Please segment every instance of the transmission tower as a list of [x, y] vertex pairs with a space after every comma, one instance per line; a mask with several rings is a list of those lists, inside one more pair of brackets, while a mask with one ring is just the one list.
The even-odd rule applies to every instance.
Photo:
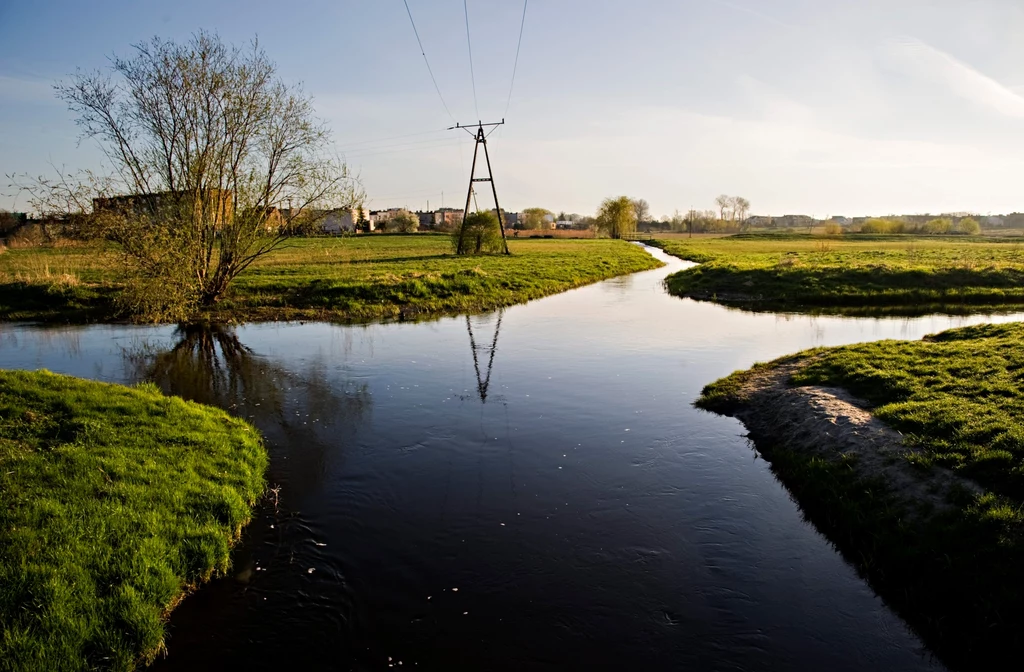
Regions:
[[[469, 252], [469, 242], [466, 238], [466, 220], [469, 214], [470, 202], [474, 195], [474, 182], [491, 182], [496, 212], [502, 237], [504, 251], [506, 255], [510, 254], [505, 233], [503, 213], [500, 208], [487, 148], [486, 140], [485, 127], [497, 127], [504, 124], [504, 119], [500, 122], [486, 123], [478, 122], [473, 131], [472, 126], [468, 127], [457, 124], [447, 130], [462, 129], [474, 136], [475, 140], [474, 153], [464, 213], [459, 236], [457, 254], [465, 254]], [[479, 149], [482, 144], [487, 166], [487, 177], [476, 178], [475, 171]]]

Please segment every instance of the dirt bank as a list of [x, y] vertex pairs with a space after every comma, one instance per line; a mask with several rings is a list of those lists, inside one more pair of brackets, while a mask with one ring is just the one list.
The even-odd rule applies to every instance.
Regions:
[[857, 479], [867, 479], [882, 483], [891, 496], [906, 506], [907, 515], [916, 517], [926, 512], [949, 510], [951, 497], [955, 492], [965, 490], [979, 495], [984, 491], [978, 484], [939, 467], [918, 468], [906, 457], [916, 451], [906, 445], [902, 434], [886, 425], [871, 414], [869, 404], [840, 388], [815, 386], [791, 387], [788, 382], [793, 372], [809, 361], [802, 360], [773, 367], [758, 367], [747, 372], [728, 398], [713, 404], [704, 404], [708, 409], [735, 417], [743, 422], [757, 448], [770, 452], [770, 447], [784, 445], [787, 449], [848, 467]]

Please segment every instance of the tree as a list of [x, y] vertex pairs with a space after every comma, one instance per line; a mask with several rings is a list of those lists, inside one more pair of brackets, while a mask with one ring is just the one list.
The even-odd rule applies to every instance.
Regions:
[[419, 226], [419, 218], [408, 210], [402, 209], [393, 215], [388, 221], [388, 229], [402, 233], [411, 233], [417, 231]]
[[732, 198], [732, 206], [735, 218], [738, 222], [742, 223], [746, 218], [750, 208], [750, 203], [746, 198], [736, 196]]
[[939, 217], [928, 221], [924, 224], [923, 231], [927, 234], [947, 234], [951, 232], [953, 227], [953, 224], [951, 219], [947, 217]]
[[958, 228], [961, 233], [969, 235], [977, 235], [982, 231], [978, 220], [972, 217], [964, 217], [959, 221]]
[[[187, 318], [196, 307], [217, 303], [237, 275], [291, 236], [297, 216], [353, 205], [362, 200], [359, 186], [344, 164], [328, 155], [330, 132], [314, 115], [311, 99], [298, 87], [287, 85], [276, 76], [276, 67], [254, 41], [248, 51], [224, 45], [216, 35], [201, 31], [183, 44], [157, 39], [136, 45], [130, 58], [112, 58], [110, 72], [79, 73], [54, 88], [76, 115], [84, 137], [97, 139], [113, 170], [111, 177], [88, 182], [35, 180], [35, 201], [53, 204], [66, 192], [77, 196], [67, 202], [83, 212], [82, 185], [96, 199], [91, 220], [92, 232], [118, 243], [122, 251], [128, 278], [122, 305], [140, 316], [156, 320]], [[103, 199], [119, 191], [129, 196]]]
[[504, 244], [497, 216], [491, 211], [480, 211], [467, 215], [461, 226], [452, 233], [452, 249], [457, 254], [500, 253], [504, 251]]
[[723, 194], [716, 198], [715, 202], [719, 209], [719, 219], [723, 221], [726, 219], [725, 214], [726, 210], [732, 206], [733, 202], [731, 197]]
[[525, 208], [520, 214], [520, 228], [524, 229], [533, 230], [547, 228], [547, 222], [545, 218], [552, 215], [551, 211], [538, 207]]
[[635, 216], [637, 223], [649, 221], [650, 217], [650, 210], [649, 203], [644, 199], [633, 199], [632, 204], [635, 212]]
[[635, 204], [628, 196], [622, 196], [615, 198], [607, 198], [602, 202], [596, 218], [598, 229], [605, 232], [612, 238], [617, 239], [635, 231], [637, 222]]

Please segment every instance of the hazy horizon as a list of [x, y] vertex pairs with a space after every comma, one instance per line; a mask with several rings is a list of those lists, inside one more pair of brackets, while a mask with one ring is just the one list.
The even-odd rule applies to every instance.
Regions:
[[[462, 2], [408, 2], [451, 118], [437, 97], [401, 0], [373, 3], [303, 3], [281, 17], [278, 4], [259, 0], [239, 10], [227, 3], [185, 1], [174, 7], [106, 0], [85, 6], [60, 0], [36, 3], [0, 3], [0, 173], [49, 173], [51, 164], [72, 169], [98, 167], [100, 154], [90, 140], [78, 145], [74, 116], [52, 95], [51, 84], [77, 69], [104, 67], [110, 54], [127, 55], [133, 44], [154, 36], [181, 41], [200, 28], [218, 32], [227, 43], [244, 44], [256, 36], [287, 82], [302, 81], [334, 133], [337, 149], [362, 177], [372, 208], [438, 206], [462, 207], [473, 144], [466, 132], [443, 130], [455, 119], [461, 122], [508, 120], [489, 144], [502, 206], [511, 212], [534, 206], [592, 215], [603, 197], [623, 194], [648, 200], [655, 218], [691, 208], [712, 209], [719, 193], [750, 199], [752, 215], [860, 216], [968, 211], [983, 215], [1024, 211], [1015, 175], [1024, 165], [1024, 45], [1015, 39], [1024, 28], [1024, 7], [1008, 1], [907, 0], [895, 8], [883, 0], [630, 2], [529, 2], [514, 90], [505, 113], [523, 3], [468, 2], [477, 99], [474, 103]], [[5, 181], [0, 209], [26, 209]]]

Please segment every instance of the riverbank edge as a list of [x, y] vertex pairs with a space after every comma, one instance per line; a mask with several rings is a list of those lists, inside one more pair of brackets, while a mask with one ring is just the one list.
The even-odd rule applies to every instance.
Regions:
[[[11, 507], [0, 519], [0, 576], [9, 589], [0, 588], [0, 606], [17, 607], [0, 620], [0, 657], [11, 670], [100, 668], [130, 670], [147, 666], [166, 649], [166, 625], [173, 610], [192, 593], [230, 568], [230, 557], [265, 490], [269, 456], [260, 433], [252, 425], [220, 409], [166, 395], [150, 384], [131, 387], [39, 371], [0, 370], [0, 465], [5, 466], [0, 483]], [[74, 525], [64, 529], [24, 529], [33, 519], [48, 522], [64, 513], [18, 510], [41, 506], [39, 499], [50, 499], [73, 509]], [[22, 598], [55, 590], [59, 599], [29, 606]], [[160, 484], [152, 471], [159, 461], [173, 466]], [[24, 466], [31, 453], [42, 454], [50, 464]], [[87, 538], [95, 553], [82, 553], [84, 530], [102, 532]], [[24, 427], [35, 424], [49, 424], [40, 438]], [[162, 425], [166, 431], [154, 438], [153, 424]], [[24, 483], [35, 476], [45, 487]], [[79, 550], [56, 559], [53, 553]], [[90, 506], [75, 507], [86, 496]], [[102, 533], [115, 542], [105, 545]], [[105, 584], [114, 575], [123, 580]], [[109, 532], [120, 525], [120, 535]]]
[[[547, 287], [531, 287], [501, 290], [502, 295], [495, 296], [483, 289], [477, 294], [444, 297], [435, 302], [399, 299], [381, 303], [366, 303], [356, 309], [342, 310], [325, 307], [282, 306], [246, 306], [233, 303], [245, 299], [231, 292], [223, 304], [227, 307], [197, 312], [189, 321], [234, 324], [297, 321], [314, 321], [341, 324], [364, 324], [395, 321], [428, 321], [467, 314], [478, 314], [524, 304], [607, 280], [663, 267], [664, 263], [648, 254], [625, 266], [582, 276]], [[75, 286], [45, 285], [16, 281], [0, 284], [0, 295], [32, 294], [32, 301], [40, 306], [35, 309], [0, 310], [0, 323], [32, 322], [43, 324], [131, 324], [139, 321], [118, 315], [115, 303], [116, 287], [108, 284], [84, 284]], [[358, 294], [374, 287], [375, 282], [349, 285], [350, 292]]]
[[[790, 493], [804, 515], [951, 670], [970, 669], [979, 664], [996, 665], [1021, 651], [1020, 636], [1000, 616], [999, 594], [971, 589], [986, 580], [964, 575], [964, 567], [949, 559], [982, 540], [994, 544], [996, 540], [970, 529], [974, 522], [965, 510], [985, 492], [978, 484], [935, 465], [923, 470], [906, 458], [912, 452], [900, 433], [873, 416], [870, 405], [840, 387], [791, 386], [790, 377], [815, 359], [814, 353], [799, 353], [734, 373], [706, 386], [694, 406], [742, 421], [755, 450]], [[997, 565], [998, 549], [990, 549], [979, 564], [968, 569], [982, 574]]]
[[[665, 278], [665, 289], [673, 296], [718, 304], [731, 308], [754, 312], [794, 312], [804, 314], [837, 315], [854, 317], [913, 316], [932, 313], [957, 315], [1010, 313], [1024, 309], [1024, 291], [1016, 290], [1019, 294], [1008, 296], [1002, 287], [963, 287], [926, 290], [919, 287], [907, 289], [894, 284], [891, 292], [879, 292], [852, 294], [846, 291], [803, 293], [796, 297], [788, 296], [785, 289], [773, 289], [770, 277], [763, 277], [764, 269], [737, 269], [727, 265], [710, 267], [710, 263], [721, 260], [716, 256], [697, 253], [683, 255], [671, 249], [673, 241], [653, 239], [645, 242], [674, 257], [700, 265], [702, 274], [716, 274], [718, 278], [701, 278], [699, 286], [695, 286], [692, 268], [675, 272]], [[723, 284], [757, 287], [757, 292], [741, 292], [724, 289]], [[828, 275], [820, 272], [821, 288], [828, 290]], [[706, 288], [702, 285], [716, 285], [717, 279], [718, 288]], [[972, 290], [965, 294], [962, 289]]]

